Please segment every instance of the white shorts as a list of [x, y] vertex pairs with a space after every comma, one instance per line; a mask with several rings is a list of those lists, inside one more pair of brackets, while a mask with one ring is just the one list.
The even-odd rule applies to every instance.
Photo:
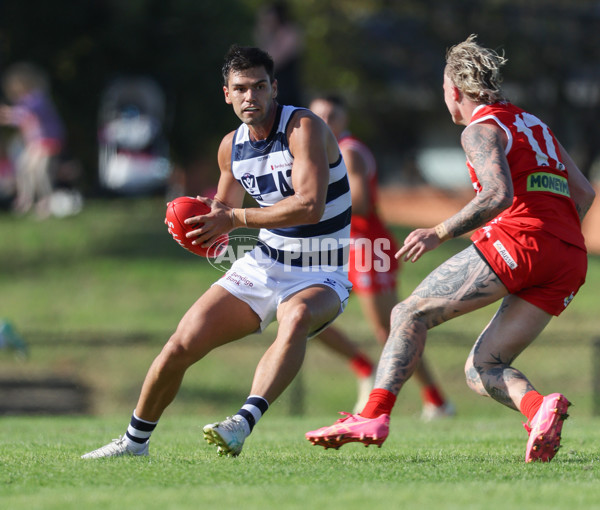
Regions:
[[[347, 303], [352, 285], [343, 271], [321, 271], [313, 268], [309, 271], [302, 267], [294, 268], [266, 258], [260, 250], [254, 249], [236, 260], [222, 278], [217, 281], [212, 285], [219, 285], [236, 297], [248, 304], [261, 319], [261, 323], [258, 331], [262, 332], [275, 319], [278, 306], [288, 297], [301, 290], [314, 285], [324, 285], [333, 289], [337, 294], [340, 300], [340, 306], [337, 316], [342, 313]], [[332, 323], [334, 318], [309, 336], [313, 337]]]

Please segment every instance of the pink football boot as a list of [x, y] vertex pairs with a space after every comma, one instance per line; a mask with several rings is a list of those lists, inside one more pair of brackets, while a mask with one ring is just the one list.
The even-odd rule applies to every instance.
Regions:
[[529, 438], [526, 449], [526, 462], [538, 461], [545, 462], [549, 462], [555, 455], [560, 447], [561, 433], [564, 421], [568, 416], [567, 409], [571, 404], [562, 394], [554, 393], [544, 397], [541, 405], [531, 422], [531, 426], [524, 424], [529, 433]]
[[365, 418], [357, 414], [353, 414], [340, 412], [344, 417], [339, 419], [331, 426], [323, 427], [305, 434], [306, 438], [314, 445], [318, 445], [322, 446], [326, 449], [331, 448], [337, 449], [344, 444], [351, 442], [360, 442], [368, 446], [375, 443], [379, 448], [388, 436], [390, 418], [388, 414], [383, 414], [374, 419]]

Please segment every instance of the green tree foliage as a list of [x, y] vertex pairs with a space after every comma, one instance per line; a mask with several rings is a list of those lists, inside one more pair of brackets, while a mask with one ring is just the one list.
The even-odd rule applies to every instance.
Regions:
[[[411, 154], [434, 138], [456, 146], [457, 140], [443, 103], [441, 85], [445, 49], [476, 32], [482, 44], [505, 51], [509, 60], [504, 79], [510, 99], [545, 119], [588, 172], [597, 155], [600, 100], [600, 10], [594, 0], [565, 1], [477, 0], [287, 0], [292, 16], [305, 33], [302, 82], [306, 103], [315, 92], [341, 92], [352, 106], [352, 129], [375, 149], [383, 174], [396, 173], [409, 164]], [[26, 59], [42, 66], [50, 75], [54, 97], [67, 124], [72, 151], [83, 161], [88, 177], [95, 174], [98, 106], [102, 91], [111, 79], [122, 74], [144, 74], [154, 77], [166, 91], [170, 114], [167, 127], [174, 161], [185, 168], [203, 159], [213, 164], [219, 139], [237, 124], [234, 115], [223, 106], [220, 71], [222, 57], [231, 43], [252, 44], [256, 11], [268, 0], [53, 0], [6, 0], [0, 4], [0, 66]]]
[[167, 124], [173, 158], [184, 167], [199, 158], [209, 149], [213, 151], [224, 132], [234, 126], [234, 119], [223, 112], [220, 70], [223, 55], [231, 43], [241, 41], [248, 43], [253, 14], [242, 2], [209, 0], [197, 1], [129, 0], [124, 2], [119, 0], [53, 1], [29, 0], [4, 2], [1, 55], [2, 68], [13, 62], [25, 60], [38, 64], [49, 74], [54, 99], [67, 125], [70, 148], [84, 163], [88, 173], [96, 170], [97, 120], [101, 95], [111, 80], [119, 76], [146, 75], [155, 78], [165, 90], [170, 112]]

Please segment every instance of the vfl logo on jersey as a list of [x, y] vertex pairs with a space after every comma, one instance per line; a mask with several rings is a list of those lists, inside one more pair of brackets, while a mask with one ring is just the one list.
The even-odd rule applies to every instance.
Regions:
[[251, 194], [258, 191], [256, 180], [255, 176], [252, 175], [248, 173], [247, 173], [242, 176], [241, 180], [243, 184], [247, 191]]
[[253, 174], [245, 173], [240, 180], [242, 184], [249, 194], [254, 198], [261, 201], [260, 190], [256, 178]]
[[502, 258], [506, 263], [511, 270], [517, 269], [518, 265], [500, 241], [496, 241], [492, 244], [496, 249]]
[[537, 172], [528, 176], [527, 181], [527, 191], [545, 191], [569, 197], [570, 196], [568, 183], [566, 177], [544, 172]]

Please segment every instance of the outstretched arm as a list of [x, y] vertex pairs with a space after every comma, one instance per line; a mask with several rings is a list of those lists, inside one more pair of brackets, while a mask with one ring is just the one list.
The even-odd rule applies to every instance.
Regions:
[[405, 261], [415, 262], [426, 252], [434, 249], [445, 240], [462, 235], [480, 227], [495, 217], [512, 204], [513, 196], [513, 186], [509, 167], [504, 151], [506, 142], [504, 132], [495, 124], [479, 123], [467, 127], [463, 132], [461, 142], [467, 157], [474, 169], [482, 189], [476, 196], [457, 213], [434, 228], [418, 229], [410, 233], [405, 240], [403, 247], [396, 253], [396, 258], [404, 257]]

